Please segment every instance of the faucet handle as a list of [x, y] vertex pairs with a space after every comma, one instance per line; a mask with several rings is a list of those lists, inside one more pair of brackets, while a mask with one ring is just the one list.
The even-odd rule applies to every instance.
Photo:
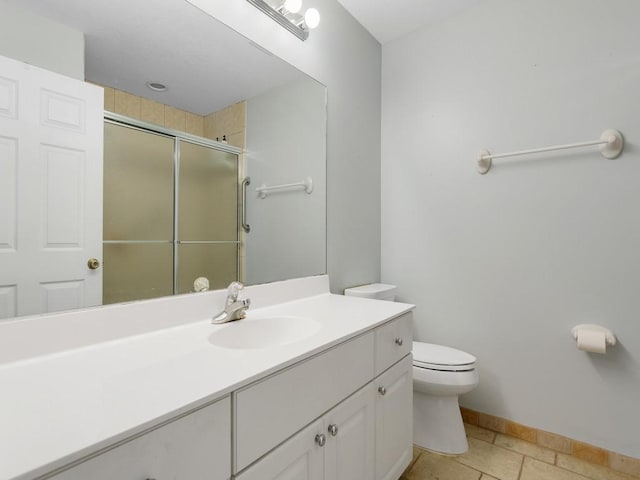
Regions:
[[240, 282], [236, 281], [229, 283], [228, 290], [228, 298], [231, 302], [235, 302], [238, 298], [240, 294], [240, 292], [244, 287], [244, 285]]

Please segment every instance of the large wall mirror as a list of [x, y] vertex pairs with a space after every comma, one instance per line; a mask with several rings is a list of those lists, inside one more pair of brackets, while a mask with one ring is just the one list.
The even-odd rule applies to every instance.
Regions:
[[[140, 3], [121, 0], [2, 0], [7, 4], [85, 33], [85, 80], [105, 88], [103, 257], [99, 259], [103, 286], [111, 290], [100, 303], [107, 304], [194, 291], [194, 277], [206, 276], [211, 289], [224, 287], [233, 278], [252, 284], [326, 273], [326, 87], [183, 0], [148, 0]], [[13, 310], [6, 305], [0, 319], [43, 312]], [[150, 282], [166, 274], [174, 277], [158, 286]], [[152, 257], [153, 269], [135, 263]], [[48, 311], [71, 309], [63, 302]], [[146, 145], [147, 137], [156, 143]]]

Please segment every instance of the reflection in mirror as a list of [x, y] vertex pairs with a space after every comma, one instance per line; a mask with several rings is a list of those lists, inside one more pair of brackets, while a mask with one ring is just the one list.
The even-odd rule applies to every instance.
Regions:
[[[116, 113], [117, 122], [105, 122], [104, 195], [100, 200], [104, 214], [104, 226], [95, 226], [104, 243], [99, 267], [90, 273], [101, 278], [103, 301], [83, 301], [81, 292], [64, 301], [45, 303], [48, 286], [34, 278], [35, 292], [30, 303], [38, 305], [38, 309], [5, 308], [0, 318], [193, 291], [193, 280], [203, 276], [209, 279], [211, 288], [221, 288], [234, 278], [252, 284], [326, 273], [326, 88], [183, 0], [151, 0], [147, 2], [58, 0], [3, 0], [7, 4], [85, 33], [85, 80], [104, 87], [105, 110]], [[256, 187], [291, 184], [309, 177], [314, 181], [311, 195], [298, 188], [284, 189], [260, 199]], [[6, 273], [10, 266], [0, 254], [0, 291], [19, 297]], [[145, 86], [150, 80], [168, 85], [167, 92], [157, 92]], [[247, 175], [252, 179], [243, 203], [239, 184]], [[238, 226], [243, 207], [251, 232], [247, 234]], [[143, 136], [150, 136], [160, 144], [149, 146], [139, 140]], [[12, 265], [20, 274], [24, 277], [24, 268]], [[175, 150], [182, 154], [176, 161]]]

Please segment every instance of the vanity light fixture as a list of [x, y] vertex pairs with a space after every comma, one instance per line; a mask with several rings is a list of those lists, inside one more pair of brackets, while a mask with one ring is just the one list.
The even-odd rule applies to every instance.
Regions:
[[317, 27], [320, 21], [320, 15], [317, 9], [313, 8], [309, 8], [303, 13], [299, 13], [302, 6], [302, 0], [246, 0], [303, 41], [307, 39], [309, 34], [309, 30]]

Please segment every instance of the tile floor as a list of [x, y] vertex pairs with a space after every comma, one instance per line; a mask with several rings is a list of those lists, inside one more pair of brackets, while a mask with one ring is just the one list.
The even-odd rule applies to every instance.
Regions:
[[638, 480], [637, 478], [617, 472], [605, 467], [588, 463], [561, 453], [546, 449], [531, 443], [471, 425], [465, 425], [469, 444], [469, 451], [463, 455], [454, 457], [439, 455], [414, 447], [414, 456], [413, 461], [400, 480]]

